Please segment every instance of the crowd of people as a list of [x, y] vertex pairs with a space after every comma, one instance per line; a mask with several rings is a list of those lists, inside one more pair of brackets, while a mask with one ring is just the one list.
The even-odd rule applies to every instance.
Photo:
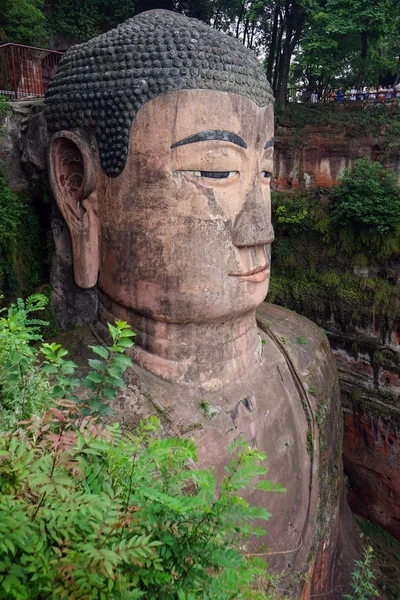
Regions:
[[311, 103], [315, 104], [321, 101], [328, 102], [361, 101], [384, 101], [396, 98], [400, 99], [400, 82], [393, 87], [389, 86], [365, 86], [361, 88], [354, 86], [348, 90], [339, 89], [337, 90], [330, 89], [321, 96], [316, 89], [312, 91], [310, 98]]

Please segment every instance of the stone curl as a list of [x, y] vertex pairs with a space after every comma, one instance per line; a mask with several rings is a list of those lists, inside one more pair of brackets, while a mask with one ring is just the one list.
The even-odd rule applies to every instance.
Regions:
[[53, 132], [81, 128], [93, 131], [97, 139], [101, 164], [106, 174], [112, 178], [123, 172], [127, 160], [130, 130], [137, 112], [146, 102], [160, 95], [174, 90], [193, 89], [209, 89], [245, 95], [261, 107], [274, 100], [267, 79], [253, 53], [236, 40], [213, 29], [200, 21], [167, 11], [155, 10], [133, 17], [112, 30], [85, 43], [73, 46], [62, 59], [57, 72], [49, 85], [45, 100], [45, 112], [49, 130]]

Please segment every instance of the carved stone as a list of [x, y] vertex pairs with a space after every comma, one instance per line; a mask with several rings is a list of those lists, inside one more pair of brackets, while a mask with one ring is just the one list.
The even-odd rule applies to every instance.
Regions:
[[[49, 148], [49, 175], [52, 191], [71, 234], [75, 280], [81, 288], [99, 287], [99, 331], [103, 336], [107, 320], [126, 319], [137, 333], [132, 376], [136, 383], [115, 405], [120, 422], [160, 410], [168, 432], [196, 436], [201, 465], [214, 467], [219, 477], [223, 475], [229, 443], [239, 435], [267, 453], [270, 479], [284, 483], [287, 494], [267, 496], [266, 503], [273, 514], [266, 539], [249, 546], [249, 552], [260, 552], [266, 544], [271, 568], [283, 574], [285, 584], [298, 594], [301, 580], [295, 574], [311, 575], [302, 597], [330, 592], [340, 550], [341, 424], [336, 375], [328, 345], [312, 323], [265, 308], [264, 322], [272, 311], [280, 335], [270, 333], [265, 324], [257, 328], [256, 311], [268, 292], [272, 236], [270, 178], [273, 167], [273, 106], [269, 85], [252, 53], [235, 41], [201, 23], [164, 11], [153, 11], [131, 19], [113, 31], [68, 51], [48, 91], [46, 115], [54, 134]], [[306, 390], [314, 376], [325, 390], [328, 453], [320, 455], [317, 415], [319, 406]], [[287, 336], [302, 335], [306, 327], [312, 328], [309, 351], [302, 361], [301, 348], [293, 341], [289, 352], [283, 344]], [[256, 504], [264, 500], [255, 492], [247, 498]], [[211, 406], [207, 415], [200, 406]]]

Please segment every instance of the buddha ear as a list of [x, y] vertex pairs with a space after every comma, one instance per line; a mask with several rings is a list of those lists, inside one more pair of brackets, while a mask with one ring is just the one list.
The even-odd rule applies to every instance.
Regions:
[[55, 134], [51, 141], [48, 158], [50, 186], [57, 203], [70, 231], [72, 243], [75, 283], [82, 288], [90, 288], [96, 284], [99, 270], [99, 227], [95, 164], [90, 147], [82, 138], [72, 132], [62, 131]]

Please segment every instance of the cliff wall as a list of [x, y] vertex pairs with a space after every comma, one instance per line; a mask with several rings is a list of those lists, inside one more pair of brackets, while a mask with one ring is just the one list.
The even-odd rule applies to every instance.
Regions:
[[345, 106], [335, 105], [316, 106], [290, 105], [283, 113], [278, 112], [276, 122], [275, 166], [274, 171], [276, 189], [282, 191], [300, 188], [311, 189], [315, 187], [332, 187], [337, 183], [344, 168], [348, 167], [358, 158], [368, 157], [372, 160], [380, 160], [395, 171], [400, 181], [400, 127], [398, 122], [400, 114], [400, 102], [394, 100], [392, 103], [371, 105], [360, 103]]
[[[356, 159], [366, 157], [393, 169], [400, 181], [400, 102], [387, 105], [357, 105], [353, 107], [315, 107], [293, 106], [277, 116], [275, 167], [275, 233], [272, 283], [269, 300], [283, 305], [309, 317], [326, 330], [338, 365], [344, 418], [344, 464], [349, 486], [348, 501], [355, 512], [383, 526], [400, 540], [400, 264], [398, 247], [386, 253], [374, 252], [370, 248], [346, 250], [344, 242], [333, 241], [324, 223], [329, 212], [330, 195], [329, 189], [336, 185], [344, 168], [351, 166]], [[277, 206], [284, 206], [284, 212], [277, 213]], [[301, 221], [302, 209], [308, 216]]]

